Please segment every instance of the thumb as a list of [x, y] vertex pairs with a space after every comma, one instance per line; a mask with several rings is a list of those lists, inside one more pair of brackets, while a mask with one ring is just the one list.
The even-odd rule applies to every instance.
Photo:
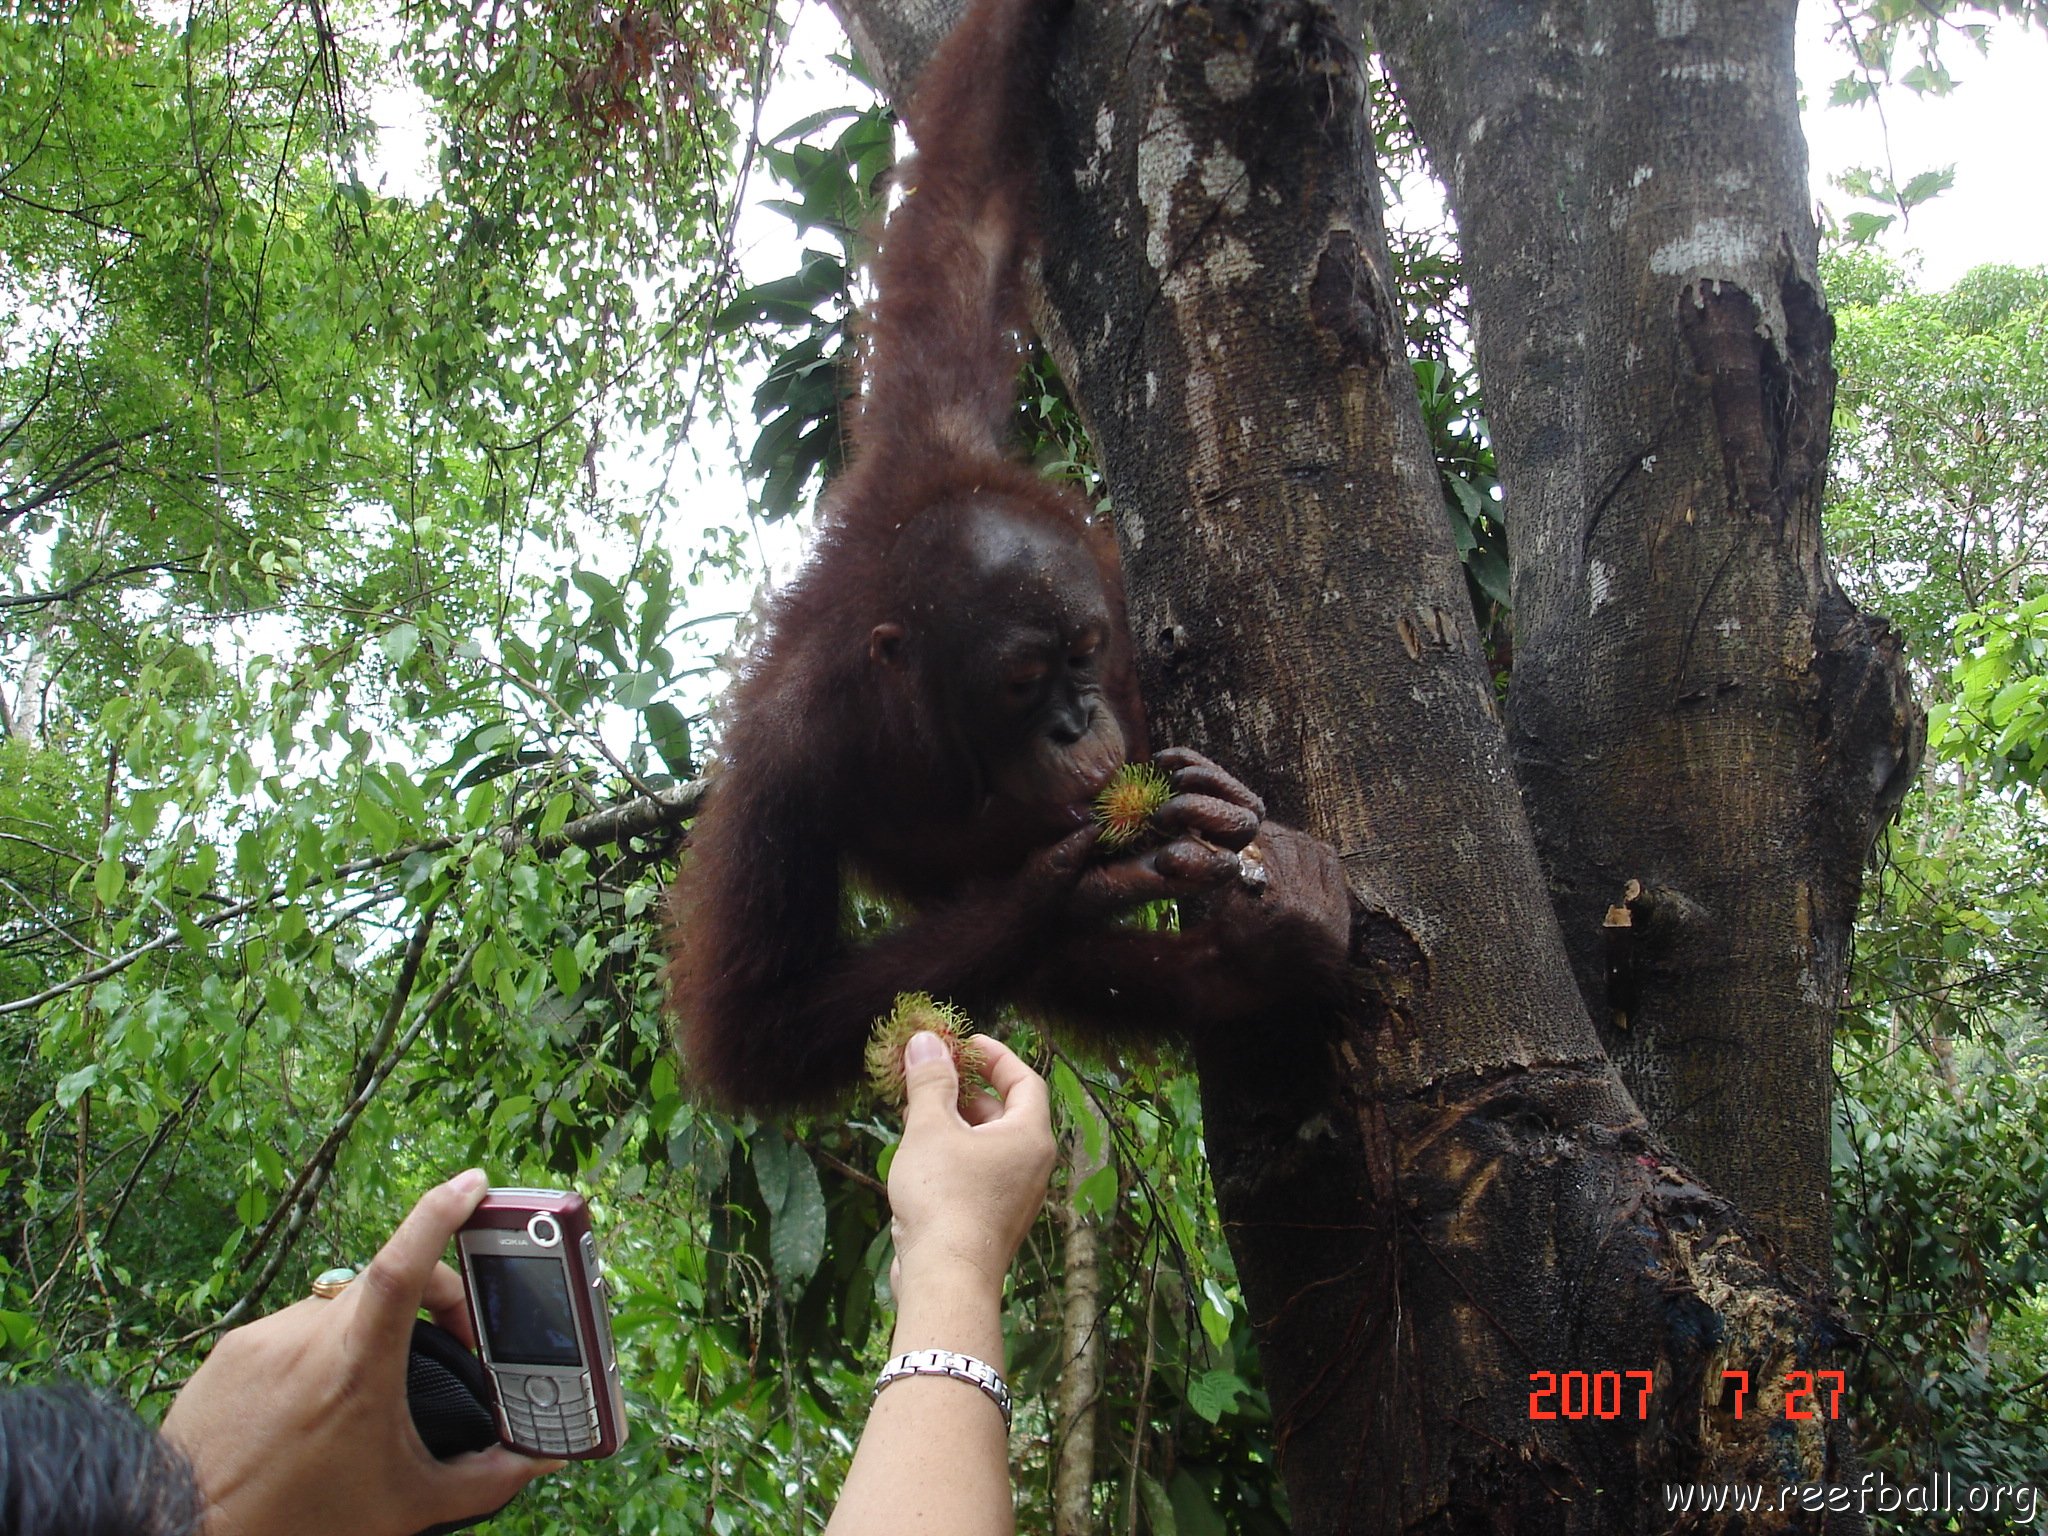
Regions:
[[525, 1456], [501, 1445], [452, 1458], [435, 1468], [438, 1502], [451, 1519], [473, 1519], [497, 1512], [533, 1479], [562, 1468], [566, 1462]]
[[957, 1114], [959, 1079], [952, 1053], [936, 1032], [925, 1030], [913, 1035], [905, 1048], [906, 1129], [911, 1120], [950, 1110]]

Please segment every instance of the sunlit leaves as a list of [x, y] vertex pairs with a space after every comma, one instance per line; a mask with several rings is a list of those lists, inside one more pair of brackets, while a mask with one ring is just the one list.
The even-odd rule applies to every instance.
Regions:
[[1953, 626], [1962, 614], [2012, 597], [2040, 554], [2044, 532], [2036, 487], [2048, 476], [2048, 272], [2006, 268], [1980, 268], [1946, 293], [1915, 293], [1897, 267], [1876, 256], [1831, 256], [1823, 271], [1839, 327], [1835, 356], [1840, 370], [1828, 515], [1832, 554], [1854, 596], [1902, 626], [1916, 655], [1930, 663], [1947, 653]]
[[1931, 723], [1930, 746], [1952, 760], [1988, 769], [1993, 785], [2011, 783], [2038, 790], [2048, 775], [2048, 594], [2034, 596], [2014, 607], [1967, 613], [1957, 622], [1951, 690]]
[[[772, 518], [800, 507], [817, 482], [834, 474], [842, 461], [840, 406], [854, 388], [852, 321], [861, 234], [877, 209], [882, 175], [893, 161], [893, 117], [880, 106], [863, 111], [844, 109], [820, 113], [791, 126], [760, 150], [761, 162], [793, 195], [765, 203], [790, 218], [801, 235], [826, 239], [836, 250], [806, 249], [798, 272], [746, 288], [733, 298], [713, 323], [721, 333], [750, 327], [795, 334], [773, 340], [774, 359], [754, 398], [754, 412], [762, 427], [746, 459], [763, 511]], [[838, 130], [825, 145], [808, 141], [834, 127]]]

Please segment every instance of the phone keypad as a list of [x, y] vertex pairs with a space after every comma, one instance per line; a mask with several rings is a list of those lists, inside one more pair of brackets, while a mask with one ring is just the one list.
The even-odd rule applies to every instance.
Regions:
[[520, 1445], [554, 1454], [571, 1454], [593, 1448], [599, 1441], [599, 1419], [588, 1373], [582, 1374], [571, 1402], [559, 1401], [561, 1383], [553, 1377], [539, 1376], [518, 1377], [505, 1373], [500, 1375], [500, 1400], [509, 1438]]

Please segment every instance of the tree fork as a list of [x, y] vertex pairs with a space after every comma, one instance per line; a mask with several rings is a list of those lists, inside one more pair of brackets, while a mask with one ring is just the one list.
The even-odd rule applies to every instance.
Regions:
[[[1793, 0], [1523, 6], [1507, 0], [1371, 0], [1369, 14], [1458, 219], [1514, 557], [1516, 645], [1509, 718], [1515, 761], [1576, 978], [1609, 1053], [1657, 1132], [1806, 1266], [1829, 1268], [1829, 1052], [1867, 848], [1911, 780], [1923, 733], [1894, 635], [1845, 599], [1828, 569], [1819, 524], [1833, 392], [1832, 323], [1820, 296], [1792, 62]], [[1667, 893], [1660, 911], [1632, 924], [1625, 1002], [1611, 994], [1612, 911], [1630, 882]]]

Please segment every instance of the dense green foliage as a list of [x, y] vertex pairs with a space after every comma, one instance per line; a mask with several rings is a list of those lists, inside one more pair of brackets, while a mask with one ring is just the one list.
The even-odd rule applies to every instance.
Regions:
[[[744, 155], [727, 117], [757, 50], [718, 5], [585, 13], [507, 6], [410, 9], [402, 26], [338, 12], [243, 12], [228, 4], [175, 24], [128, 9], [0, 21], [0, 309], [13, 316], [0, 342], [0, 658], [0, 1374], [67, 1372], [110, 1383], [156, 1413], [218, 1327], [292, 1298], [328, 1262], [367, 1253], [421, 1187], [468, 1163], [504, 1182], [573, 1182], [593, 1194], [607, 1235], [635, 1430], [623, 1456], [529, 1493], [498, 1529], [816, 1529], [848, 1458], [886, 1326], [885, 1122], [735, 1123], [684, 1101], [661, 1019], [657, 915], [703, 744], [706, 605], [679, 548], [730, 564], [743, 507], [682, 533], [659, 460], [768, 336], [780, 355], [760, 394], [770, 433], [753, 460], [768, 513], [788, 511], [832, 458], [855, 236], [891, 147], [884, 114], [828, 114]], [[1118, 1149], [1080, 1203], [1114, 1216], [1103, 1496], [1189, 1530], [1274, 1529], [1261, 1400], [1205, 1186], [1190, 1082], [1163, 1068], [1078, 1071], [1046, 1055], [1062, 1105]], [[1028, 1498], [1043, 1509], [1050, 1456], [1042, 1394], [1059, 1365], [1060, 1251], [1051, 1229], [1018, 1274], [1012, 1317]], [[728, 251], [741, 166], [780, 178], [803, 228], [829, 227], [838, 255], [790, 285], [736, 291]], [[369, 125], [380, 90], [407, 79], [440, 108], [438, 166], [411, 185]], [[815, 435], [775, 446], [778, 407]]]
[[2041, 789], [2048, 758], [2048, 600], [2041, 549], [2048, 534], [2048, 270], [1979, 269], [1946, 294], [1918, 293], [1897, 269], [1867, 256], [1841, 256], [1827, 273], [1839, 324], [1835, 478], [1828, 517], [1837, 563], [1859, 600], [1891, 616], [1907, 633], [1931, 723], [1927, 767], [1886, 841], [1860, 929], [1853, 993], [1838, 1041], [1841, 1085], [1836, 1140], [1837, 1251], [1853, 1313], [1872, 1336], [1858, 1393], [1870, 1456], [1900, 1481], [1938, 1467], [1970, 1482], [2048, 1482], [2048, 1084], [2048, 901], [2040, 887], [2048, 840]]
[[[601, 9], [439, 0], [389, 16], [214, 0], [183, 14], [122, 5], [0, 17], [0, 1123], [0, 1378], [64, 1371], [112, 1384], [155, 1414], [219, 1326], [290, 1299], [327, 1263], [367, 1253], [419, 1189], [461, 1165], [589, 1190], [607, 1235], [635, 1432], [621, 1458], [539, 1486], [496, 1529], [815, 1530], [849, 1457], [886, 1326], [888, 1118], [865, 1108], [788, 1124], [729, 1120], [686, 1100], [660, 1018], [659, 902], [694, 792], [724, 621], [706, 594], [738, 557], [748, 507], [696, 504], [669, 471], [682, 439], [755, 359], [754, 511], [797, 510], [836, 463], [862, 236], [893, 141], [882, 111], [827, 111], [749, 149], [740, 129], [779, 39], [718, 0]], [[1850, 1290], [1878, 1337], [1861, 1397], [1881, 1456], [2043, 1482], [2042, 1301], [2045, 927], [2037, 886], [2048, 639], [2038, 582], [2044, 276], [1989, 272], [1936, 296], [1863, 259], [1834, 270], [1844, 378], [1834, 532], [1857, 595], [1908, 626], [1938, 705], [1933, 762], [1875, 884], [1841, 1062], [1840, 1241]], [[1263, 1390], [1205, 1175], [1194, 1084], [1170, 1059], [1106, 1068], [1021, 1037], [1050, 1075], [1075, 1178], [1054, 1197], [1104, 1222], [1106, 1361], [1095, 1496], [1106, 1524], [1190, 1536], [1283, 1529]], [[1420, 230], [1396, 249], [1418, 381], [1476, 611], [1509, 665], [1505, 538], [1449, 237]], [[1017, 1268], [1009, 1310], [1025, 1529], [1047, 1529], [1066, 1245], [1050, 1216]], [[794, 274], [742, 285], [731, 259], [740, 182], [767, 176], [806, 249]], [[1053, 369], [1037, 361], [1019, 409], [1040, 464], [1102, 493], [1082, 427]], [[433, 108], [435, 165], [408, 171], [373, 125], [407, 88]], [[1398, 167], [1414, 150], [1390, 110], [1381, 142]]]

